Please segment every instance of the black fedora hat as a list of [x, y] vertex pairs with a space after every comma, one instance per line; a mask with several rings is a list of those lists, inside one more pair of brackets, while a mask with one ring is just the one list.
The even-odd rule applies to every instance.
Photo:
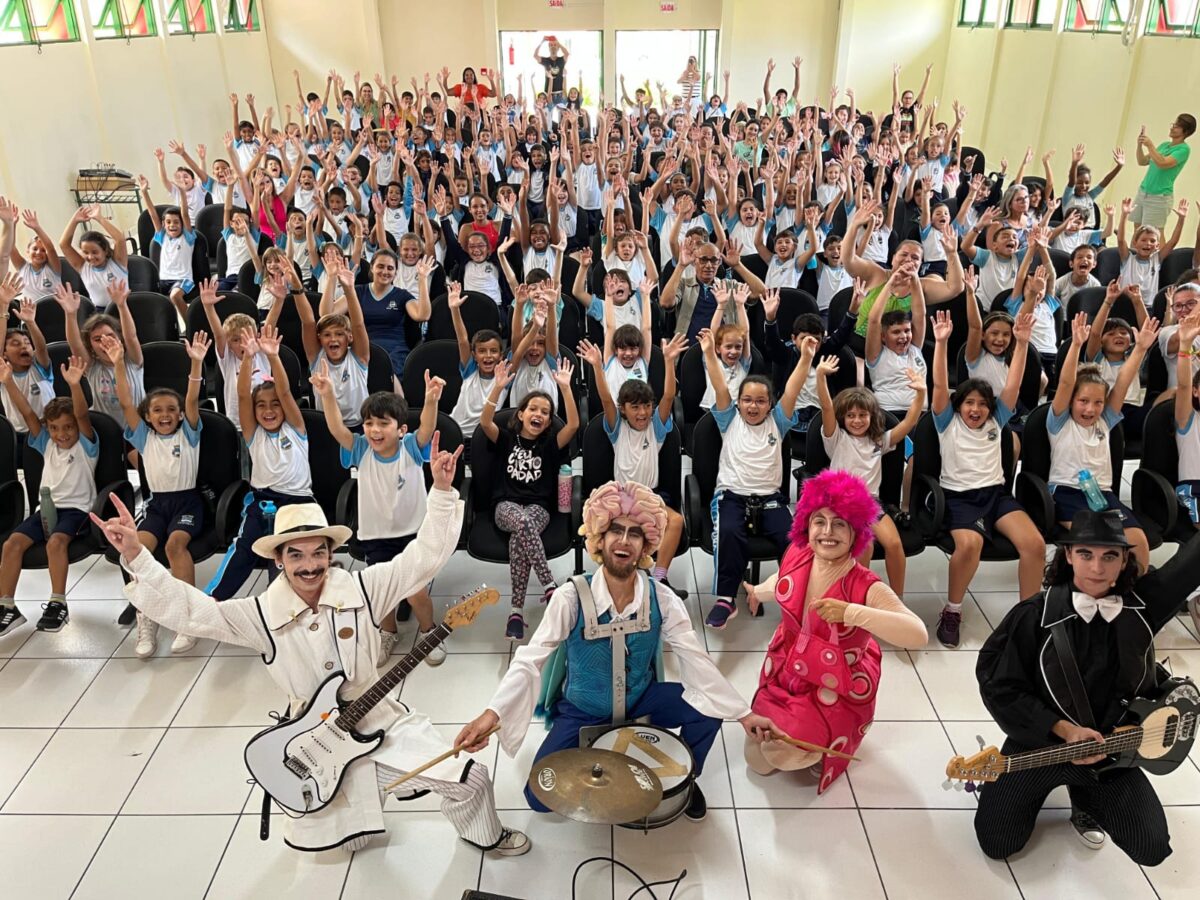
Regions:
[[1084, 509], [1075, 514], [1068, 533], [1056, 543], [1064, 546], [1081, 545], [1104, 546], [1113, 546], [1127, 548], [1131, 546], [1125, 536], [1120, 514], [1113, 509], [1099, 512], [1089, 509]]

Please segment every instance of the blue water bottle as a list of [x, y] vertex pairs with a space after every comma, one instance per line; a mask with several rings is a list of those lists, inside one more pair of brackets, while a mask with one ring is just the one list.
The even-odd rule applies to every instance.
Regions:
[[1079, 487], [1086, 497], [1088, 505], [1093, 511], [1099, 512], [1107, 509], [1108, 503], [1096, 480], [1089, 470], [1085, 469], [1079, 472]]
[[276, 512], [276, 507], [273, 501], [269, 500], [262, 500], [259, 505], [267, 526], [266, 534], [273, 534], [273, 525]]

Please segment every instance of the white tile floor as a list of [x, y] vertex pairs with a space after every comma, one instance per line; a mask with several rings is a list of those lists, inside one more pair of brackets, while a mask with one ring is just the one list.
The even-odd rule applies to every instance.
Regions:
[[[1081, 847], [1066, 823], [1066, 794], [1053, 794], [1029, 848], [1005, 863], [986, 860], [974, 844], [971, 794], [941, 790], [945, 762], [954, 754], [974, 751], [976, 733], [995, 743], [1001, 736], [979, 702], [973, 671], [979, 645], [1015, 600], [1013, 565], [983, 565], [968, 606], [961, 650], [886, 651], [877, 722], [849, 774], [819, 798], [806, 778], [754, 776], [742, 762], [742, 732], [735, 722], [724, 725], [702, 779], [711, 812], [703, 823], [681, 821], [649, 835], [530, 814], [520, 793], [542, 731], [536, 722], [515, 761], [489, 747], [480, 757], [493, 771], [503, 820], [530, 833], [535, 849], [518, 860], [493, 859], [456, 840], [431, 799], [385, 807], [389, 839], [349, 858], [339, 852], [306, 856], [258, 839], [259, 794], [248, 786], [240, 749], [281, 702], [260, 661], [238, 649], [201, 642], [187, 658], [171, 658], [164, 633], [158, 658], [145, 663], [132, 657], [132, 637], [116, 624], [120, 579], [110, 564], [92, 560], [73, 571], [69, 627], [57, 635], [36, 634], [28, 624], [0, 641], [0, 841], [5, 850], [0, 895], [13, 900], [67, 898], [458, 898], [467, 887], [523, 898], [568, 899], [575, 867], [591, 856], [614, 857], [651, 882], [688, 872], [677, 898], [891, 897], [954, 898], [1195, 897], [1200, 866], [1200, 771], [1192, 761], [1155, 784], [1166, 807], [1176, 853], [1156, 869], [1140, 869], [1111, 845], [1094, 854]], [[497, 607], [452, 640], [442, 669], [421, 668], [402, 686], [401, 698], [431, 715], [450, 740], [460, 724], [480, 710], [506, 667], [511, 648], [502, 636], [505, 609]], [[778, 612], [769, 605], [765, 621], [741, 616], [724, 632], [702, 634], [719, 666], [741, 690], [750, 693]], [[932, 629], [945, 587], [946, 559], [928, 550], [909, 564], [910, 603]], [[506, 568], [476, 563], [459, 553], [433, 585], [442, 605], [478, 581], [506, 586]], [[578, 873], [578, 898], [626, 898], [638, 885], [627, 871], [596, 861]], [[695, 551], [674, 563], [672, 580], [694, 592], [688, 606], [697, 623], [710, 601], [711, 559]], [[1200, 641], [1183, 618], [1162, 632], [1157, 645], [1176, 671], [1200, 675]], [[22, 583], [19, 600], [32, 620], [45, 582], [37, 574]], [[554, 561], [555, 575], [567, 575], [570, 559]]]

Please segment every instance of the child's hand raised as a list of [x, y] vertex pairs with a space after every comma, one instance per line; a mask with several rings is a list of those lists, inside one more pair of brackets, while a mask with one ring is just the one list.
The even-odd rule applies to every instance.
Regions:
[[1081, 347], [1087, 343], [1091, 328], [1087, 314], [1082, 312], [1076, 314], [1071, 323], [1072, 346]]
[[559, 359], [557, 367], [553, 374], [553, 378], [563, 392], [569, 391], [575, 369], [572, 363], [564, 356]]
[[1031, 313], [1025, 313], [1018, 316], [1013, 326], [1013, 330], [1014, 338], [1020, 343], [1028, 343], [1031, 339], [1035, 316]]
[[[86, 369], [86, 365], [84, 359], [80, 357], [72, 355], [69, 359], [67, 363], [62, 364], [60, 368], [64, 379], [70, 386], [78, 386], [81, 382], [84, 376]], [[110, 340], [116, 340], [111, 337]]]
[[62, 284], [55, 288], [54, 294], [54, 298], [67, 315], [73, 315], [77, 313], [79, 309], [81, 300], [80, 296], [70, 285]]
[[927, 382], [925, 376], [919, 371], [915, 369], [909, 368], [905, 370], [908, 380], [910, 389], [919, 394], [924, 394], [927, 390]]
[[427, 278], [436, 266], [436, 258], [431, 255], [427, 255], [420, 258], [416, 265], [417, 274], [422, 278]]
[[435, 430], [430, 447], [430, 466], [434, 487], [439, 490], [447, 491], [452, 489], [453, 479], [456, 471], [459, 458], [464, 450], [462, 444], [453, 452], [440, 450], [440, 432]]
[[1200, 332], [1200, 311], [1189, 315], [1180, 320], [1178, 334], [1180, 349], [1182, 353], [1186, 347], [1188, 349]]
[[1135, 333], [1135, 346], [1145, 352], [1151, 348], [1157, 339], [1159, 324], [1159, 320], [1153, 317], [1149, 317], [1145, 321], [1140, 329], [1134, 329]]
[[953, 331], [953, 323], [949, 313], [945, 311], [938, 311], [931, 319], [931, 325], [936, 343], [941, 343], [946, 342], [949, 338]]
[[744, 307], [750, 297], [750, 286], [743, 282], [736, 285], [732, 294], [735, 304], [740, 307]]
[[23, 298], [17, 311], [17, 318], [28, 327], [35, 323], [36, 315], [36, 302], [27, 298]]
[[833, 355], [825, 355], [819, 362], [816, 368], [816, 375], [818, 379], [825, 379], [832, 375], [837, 373], [839, 369], [839, 364], [837, 356]]
[[125, 349], [122, 341], [110, 334], [100, 337], [101, 345], [107, 354], [113, 365], [119, 365], [123, 360]]
[[800, 351], [801, 360], [810, 363], [819, 347], [819, 342], [815, 336], [809, 335], [803, 338], [801, 342]]
[[0, 356], [0, 384], [9, 384], [12, 380], [13, 373], [11, 365], [5, 357]]
[[699, 331], [697, 337], [703, 353], [708, 354], [714, 351], [715, 345], [714, 335], [710, 329], [706, 328]]
[[688, 346], [686, 335], [676, 334], [669, 341], [664, 339], [661, 343], [662, 352], [666, 362], [672, 363], [682, 355], [686, 350]]
[[208, 279], [201, 281], [199, 285], [199, 294], [202, 305], [207, 306], [215, 306], [220, 300], [217, 293], [218, 279], [215, 275]]
[[969, 265], [964, 273], [964, 282], [965, 288], [968, 293], [973, 294], [978, 290], [978, 274], [974, 265]]
[[[577, 353], [580, 359], [596, 368], [602, 368], [603, 364], [603, 355], [601, 349], [589, 340], [583, 338], [577, 346]], [[664, 356], [666, 343], [664, 340]]]
[[[21, 292], [23, 285], [23, 281], [19, 275], [14, 272], [9, 272], [0, 283], [0, 304], [6, 306], [14, 300]], [[18, 316], [23, 321], [29, 322], [33, 321], [32, 315], [27, 319], [18, 312]], [[32, 302], [27, 299], [22, 302], [22, 310], [27, 302], [32, 306]]]
[[427, 401], [431, 397], [435, 400], [440, 400], [446, 384], [445, 380], [437, 376], [431, 376], [427, 368], [424, 373], [426, 396]]
[[319, 372], [315, 371], [310, 374], [309, 380], [315, 392], [323, 398], [332, 398], [334, 394], [333, 384], [330, 376], [328, 363], [327, 359], [322, 358]]
[[774, 321], [778, 312], [780, 301], [780, 293], [778, 288], [767, 289], [762, 298], [762, 303], [765, 315], [768, 320]]
[[514, 373], [514, 367], [508, 360], [501, 360], [496, 365], [494, 371], [494, 384], [502, 389], [510, 384], [513, 379]]
[[191, 340], [184, 338], [184, 343], [189, 357], [193, 360], [200, 361], [204, 360], [211, 345], [211, 340], [206, 332], [202, 331], [197, 331]]
[[1124, 216], [1128, 216], [1132, 214], [1134, 209], [1134, 201], [1130, 198], [1124, 198], [1121, 203], [1121, 211]]
[[127, 282], [123, 280], [116, 280], [108, 283], [107, 288], [107, 292], [112, 302], [119, 308], [123, 308], [129, 296], [130, 292]]
[[278, 357], [282, 339], [280, 334], [275, 326], [268, 324], [264, 324], [261, 329], [258, 338], [258, 345], [263, 353], [270, 357]]

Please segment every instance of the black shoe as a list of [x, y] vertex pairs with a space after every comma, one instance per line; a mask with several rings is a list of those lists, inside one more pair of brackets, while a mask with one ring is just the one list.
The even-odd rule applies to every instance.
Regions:
[[1106, 840], [1106, 833], [1096, 820], [1089, 814], [1079, 809], [1073, 807], [1070, 821], [1082, 844], [1092, 850], [1098, 850], [1102, 848]]
[[397, 622], [408, 622], [411, 616], [412, 610], [409, 600], [401, 600], [396, 609], [395, 617]]
[[665, 578], [659, 582], [673, 592], [678, 597], [682, 600], [686, 600], [689, 595], [688, 591], [674, 586]]
[[0, 606], [0, 635], [3, 635], [12, 630], [18, 627], [27, 620], [15, 605], [11, 606]]
[[120, 626], [128, 626], [133, 624], [136, 618], [137, 609], [131, 604], [127, 603], [125, 608], [120, 615], [117, 621]]
[[51, 633], [60, 631], [70, 619], [66, 603], [56, 600], [52, 600], [43, 606], [44, 611], [36, 626], [37, 630]]
[[698, 784], [693, 782], [691, 786], [691, 791], [688, 805], [685, 811], [685, 816], [692, 821], [701, 821], [706, 817], [707, 811], [707, 805], [706, 800]]

